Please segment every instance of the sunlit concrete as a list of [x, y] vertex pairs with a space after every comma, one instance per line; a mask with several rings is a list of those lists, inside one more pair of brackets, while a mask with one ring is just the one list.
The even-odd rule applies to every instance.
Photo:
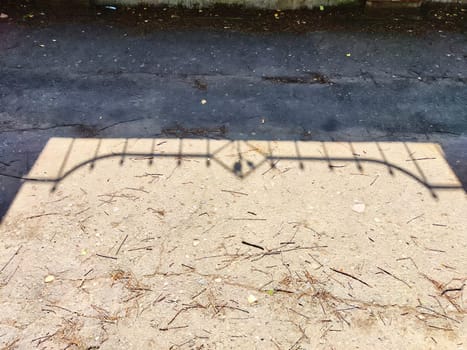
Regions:
[[[0, 330], [9, 336], [0, 339], [2, 345], [16, 339], [19, 347], [27, 348], [35, 338], [53, 334], [45, 342], [51, 346], [69, 346], [71, 339], [64, 336], [73, 329], [73, 340], [84, 346], [97, 346], [103, 349], [167, 348], [189, 338], [191, 334], [207, 334], [193, 340], [196, 345], [245, 348], [254, 346], [290, 348], [298, 339], [304, 348], [359, 348], [416, 349], [433, 347], [434, 339], [439, 348], [453, 348], [466, 343], [465, 294], [462, 290], [467, 268], [467, 195], [446, 161], [441, 147], [433, 143], [373, 142], [282, 142], [191, 139], [105, 139], [51, 138], [33, 166], [0, 226], [2, 276]], [[192, 305], [196, 293], [200, 305], [171, 319], [185, 305]], [[211, 305], [224, 305], [222, 311], [212, 311]], [[21, 327], [8, 326], [13, 318]], [[302, 339], [299, 324], [307, 337]], [[258, 300], [250, 304], [250, 294]]]

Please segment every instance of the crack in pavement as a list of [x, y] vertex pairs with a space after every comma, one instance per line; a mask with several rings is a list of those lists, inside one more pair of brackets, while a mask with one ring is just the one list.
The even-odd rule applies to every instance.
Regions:
[[89, 136], [98, 136], [100, 132], [118, 125], [143, 120], [148, 118], [136, 118], [117, 122], [98, 128], [97, 126], [89, 124], [79, 123], [58, 124], [50, 126], [45, 127], [36, 127], [22, 128], [12, 129], [0, 130], [0, 134], [5, 133], [23, 132], [32, 131], [43, 131], [55, 129], [60, 128], [78, 128], [79, 133]]
[[[165, 79], [184, 80], [189, 80], [191, 83], [198, 78], [211, 79], [220, 79], [251, 80], [256, 81], [261, 80], [275, 83], [294, 84], [324, 84], [349, 83], [365, 81], [369, 78], [376, 83], [385, 83], [402, 80], [409, 81], [431, 82], [448, 81], [465, 84], [467, 83], [467, 76], [454, 75], [450, 76], [445, 74], [441, 75], [418, 74], [404, 75], [399, 73], [389, 74], [377, 74], [366, 71], [362, 71], [354, 75], [345, 76], [340, 74], [336, 74], [319, 72], [304, 72], [305, 75], [253, 75], [226, 74], [218, 73], [214, 74], [206, 73], [176, 73], [144, 72], [119, 70], [117, 71], [77, 71], [60, 74], [61, 69], [43, 70], [32, 68], [5, 67], [0, 70], [1, 75], [5, 74], [21, 72], [35, 72], [37, 76], [44, 75], [50, 77], [52, 72], [57, 75], [53, 79], [62, 78], [63, 80], [93, 77], [97, 78], [104, 77], [108, 77], [115, 78], [116, 76], [126, 78], [133, 76], [138, 77], [145, 77]], [[30, 74], [26, 77], [30, 78]]]

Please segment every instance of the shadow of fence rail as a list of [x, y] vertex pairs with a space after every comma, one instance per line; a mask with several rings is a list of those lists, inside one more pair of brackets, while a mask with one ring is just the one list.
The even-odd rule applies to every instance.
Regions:
[[[123, 166], [126, 160], [134, 158], [147, 159], [149, 167], [161, 159], [174, 159], [176, 167], [180, 167], [186, 159], [203, 159], [207, 168], [215, 163], [240, 180], [247, 178], [266, 165], [266, 171], [275, 168], [278, 162], [283, 161], [296, 162], [299, 169], [304, 170], [307, 163], [325, 163], [328, 171], [333, 172], [352, 163], [358, 172], [363, 173], [368, 164], [382, 166], [393, 178], [398, 174], [406, 176], [429, 191], [433, 198], [437, 198], [437, 192], [444, 190], [466, 190], [452, 171], [444, 174], [450, 175], [447, 181], [432, 180], [425, 170], [433, 168], [432, 163], [427, 167], [420, 163], [430, 161], [436, 161], [435, 167], [443, 167], [450, 170], [440, 146], [432, 143], [420, 144], [411, 144], [404, 142], [370, 142], [366, 143], [352, 142], [275, 141], [190, 139], [95, 139], [53, 138], [48, 143], [39, 158], [46, 156], [47, 167], [54, 169], [55, 176], [40, 176], [34, 169], [27, 175], [0, 172], [0, 176], [18, 180], [22, 182], [39, 182], [52, 184], [51, 191], [55, 191], [60, 184], [71, 175], [84, 167], [89, 167], [91, 172], [101, 160], [118, 159], [119, 166]], [[395, 162], [390, 160], [394, 155], [394, 150], [390, 156], [385, 150], [388, 146], [394, 148], [398, 158]], [[430, 151], [421, 156], [413, 148], [421, 145]], [[356, 149], [363, 149], [364, 155]], [[340, 150], [335, 152], [338, 145]], [[226, 155], [227, 148], [230, 153]]]

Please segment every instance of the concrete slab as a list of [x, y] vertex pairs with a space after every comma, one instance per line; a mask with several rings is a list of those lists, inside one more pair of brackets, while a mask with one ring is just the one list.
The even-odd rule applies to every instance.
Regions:
[[432, 143], [389, 142], [239, 141], [203, 139], [150, 139], [54, 138], [48, 141], [0, 226], [1, 305], [0, 330], [2, 347], [11, 343], [20, 348], [40, 345], [52, 349], [65, 347], [110, 349], [173, 348], [201, 348], [402, 349], [462, 349], [467, 342], [465, 311], [467, 197], [438, 144]]

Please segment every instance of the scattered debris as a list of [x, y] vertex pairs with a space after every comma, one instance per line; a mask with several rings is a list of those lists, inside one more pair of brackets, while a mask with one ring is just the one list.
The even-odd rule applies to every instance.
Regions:
[[346, 276], [359, 282], [371, 288], [371, 286], [369, 284], [362, 280], [346, 272], [342, 271], [333, 268], [329, 268], [333, 271], [342, 275]]
[[166, 214], [165, 210], [161, 209], [156, 209], [148, 207], [147, 210], [148, 210], [156, 214], [161, 217], [164, 217]]
[[6, 268], [11, 262], [15, 257], [16, 256], [17, 256], [22, 247], [22, 246], [23, 245], [19, 246], [15, 252], [10, 258], [3, 266], [0, 270], [0, 273], [4, 271]]
[[420, 218], [424, 216], [424, 214], [420, 214], [420, 215], [414, 217], [407, 221], [406, 224], [408, 224], [414, 221], [415, 220]]
[[118, 254], [120, 251], [123, 245], [126, 241], [128, 237], [128, 234], [126, 234], [126, 235], [120, 244], [115, 254], [115, 255], [119, 255]]
[[248, 194], [246, 193], [237, 191], [229, 190], [222, 189], [221, 192], [225, 192], [227, 193], [239, 195], [248, 196]]
[[379, 270], [386, 274], [403, 283], [410, 288], [412, 288], [408, 283], [391, 273], [386, 270], [381, 268], [377, 266], [376, 266]]
[[265, 250], [265, 248], [261, 246], [251, 243], [244, 241], [241, 242], [241, 243], [248, 246], [256, 248], [261, 250]]
[[449, 288], [445, 289], [441, 292], [441, 296], [445, 296], [443, 295], [449, 292], [451, 292], [462, 291], [465, 285], [464, 283], [461, 287], [455, 288]]
[[116, 260], [117, 260], [117, 257], [105, 255], [96, 253], [96, 256], [103, 258], [111, 259]]
[[[28, 214], [44, 213], [43, 223], [24, 219], [19, 224], [22, 231], [35, 233], [34, 239], [21, 241], [25, 248], [21, 250], [6, 224], [0, 286], [12, 294], [17, 290], [25, 295], [30, 287], [46, 301], [34, 306], [38, 313], [43, 313], [52, 327], [33, 333], [34, 345], [57, 340], [56, 328], [75, 320], [85, 323], [85, 329], [68, 336], [63, 347], [94, 348], [83, 342], [83, 335], [101, 337], [98, 343], [109, 340], [109, 347], [115, 343], [119, 332], [150, 325], [156, 333], [165, 332], [159, 339], [174, 347], [205, 348], [221, 332], [232, 346], [240, 347], [231, 340], [243, 338], [241, 345], [248, 346], [256, 335], [260, 338], [256, 325], [266, 325], [268, 333], [276, 332], [278, 349], [297, 349], [304, 344], [307, 337], [332, 344], [331, 335], [352, 336], [361, 331], [371, 340], [384, 332], [398, 334], [402, 327], [422, 326], [436, 331], [442, 345], [442, 331], [459, 332], [465, 320], [463, 262], [448, 258], [459, 255], [456, 249], [458, 233], [451, 233], [464, 222], [447, 211], [445, 215], [431, 215], [445, 212], [438, 206], [413, 206], [408, 215], [402, 208], [396, 215], [372, 204], [370, 181], [376, 176], [381, 176], [381, 185], [387, 179], [385, 174], [356, 178], [362, 192], [351, 194], [356, 187], [352, 182], [338, 204], [360, 213], [372, 209], [367, 221], [357, 214], [348, 216], [345, 223], [312, 195], [302, 202], [300, 196], [307, 188], [301, 187], [294, 191], [288, 179], [278, 180], [275, 190], [290, 191], [292, 197], [267, 197], [272, 180], [259, 174], [252, 184], [232, 178], [212, 183], [212, 178], [200, 176], [200, 183], [192, 174], [168, 184], [160, 172], [166, 165], [158, 160], [152, 173], [144, 172], [151, 166], [143, 162], [128, 162], [133, 168], [105, 189], [105, 182], [110, 176], [104, 170], [96, 191], [79, 191], [79, 182], [69, 191], [64, 187], [44, 200], [44, 207]], [[422, 226], [412, 224], [409, 234], [389, 235], [385, 225], [397, 225], [403, 230], [406, 219], [423, 212], [433, 219]], [[18, 277], [6, 286], [7, 275], [18, 264], [20, 274], [28, 273], [41, 283], [21, 284]], [[86, 232], [80, 232], [78, 222], [90, 213], [95, 218], [88, 221]], [[426, 244], [446, 250], [444, 255], [426, 252]], [[421, 276], [422, 271], [432, 273], [438, 281], [431, 279], [434, 289]], [[54, 250], [41, 250], [37, 245], [39, 235], [46, 238], [43, 246], [53, 246]], [[49, 231], [45, 236], [41, 229], [59, 232], [51, 245]], [[159, 182], [145, 189], [139, 185], [155, 178]], [[44, 282], [44, 271], [50, 271], [57, 275]], [[330, 181], [330, 196], [341, 190]], [[99, 205], [101, 200], [118, 202], [103, 208]], [[363, 230], [348, 228], [355, 222], [362, 224]], [[275, 347], [265, 338], [263, 348]], [[358, 201], [352, 202], [356, 197], [364, 200], [369, 207]], [[287, 160], [281, 160], [280, 167], [287, 167]], [[159, 139], [148, 144], [154, 149]], [[381, 219], [374, 225], [373, 214]], [[419, 242], [417, 250], [410, 238]], [[393, 198], [382, 198], [387, 205]], [[432, 227], [449, 223], [447, 228]], [[193, 186], [183, 186], [188, 179]], [[106, 196], [98, 193], [114, 191]], [[111, 212], [116, 204], [120, 210]], [[105, 328], [104, 334], [99, 332], [99, 327]], [[332, 226], [335, 219], [340, 226]], [[442, 239], [436, 236], [442, 230]]]

